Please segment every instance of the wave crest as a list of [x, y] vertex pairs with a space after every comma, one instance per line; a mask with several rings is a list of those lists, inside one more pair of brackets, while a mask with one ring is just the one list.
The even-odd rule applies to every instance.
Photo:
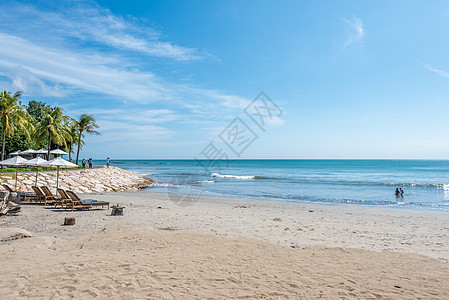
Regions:
[[230, 175], [224, 175], [217, 173], [213, 173], [209, 176], [217, 178], [229, 178], [245, 180], [256, 179], [256, 176], [248, 176]]

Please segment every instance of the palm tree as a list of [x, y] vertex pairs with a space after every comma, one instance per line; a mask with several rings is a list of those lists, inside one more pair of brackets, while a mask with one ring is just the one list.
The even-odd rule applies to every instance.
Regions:
[[78, 145], [79, 142], [82, 148], [83, 144], [84, 146], [84, 141], [79, 139], [79, 133], [76, 121], [69, 124], [69, 132], [71, 137], [71, 141], [68, 144], [68, 148], [69, 158], [70, 162], [72, 160], [71, 155], [74, 151], [73, 147], [74, 145]]
[[76, 161], [75, 163], [78, 164], [79, 154], [80, 148], [82, 147], [81, 140], [84, 135], [83, 134], [84, 131], [90, 134], [100, 135], [102, 134], [94, 129], [98, 128], [100, 127], [96, 124], [94, 116], [92, 115], [83, 114], [77, 122], [76, 120], [76, 125], [78, 129], [79, 133], [78, 140], [78, 145]]
[[31, 122], [32, 118], [25, 110], [25, 108], [19, 101], [22, 94], [19, 90], [13, 95], [11, 96], [10, 92], [2, 91], [0, 98], [0, 120], [2, 135], [2, 143], [1, 160], [5, 159], [4, 158], [5, 150], [5, 144], [6, 136], [9, 135], [13, 136], [16, 129], [22, 130], [29, 139], [30, 137], [30, 133], [33, 129], [33, 126]]
[[67, 146], [67, 142], [71, 142], [71, 138], [68, 124], [72, 118], [64, 114], [62, 108], [57, 107], [49, 112], [44, 112], [41, 120], [38, 124], [36, 130], [36, 137], [38, 141], [42, 141], [48, 137], [48, 148], [47, 157], [49, 160], [51, 147], [52, 142], [53, 142], [59, 145]]

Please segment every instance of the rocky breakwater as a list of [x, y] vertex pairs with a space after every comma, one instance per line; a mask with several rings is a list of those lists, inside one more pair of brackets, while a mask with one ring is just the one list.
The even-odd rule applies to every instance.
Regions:
[[[120, 168], [110, 166], [109, 168], [101, 167], [90, 169], [60, 169], [59, 176], [59, 187], [67, 190], [71, 190], [77, 193], [88, 193], [118, 191], [126, 191], [135, 190], [147, 187], [156, 182], [152, 179]], [[17, 189], [21, 191], [32, 191], [31, 187], [35, 185], [36, 172], [20, 172], [18, 178]], [[54, 192], [56, 185], [56, 181], [57, 171], [41, 171], [38, 173], [37, 186], [48, 186]], [[0, 174], [1, 183], [6, 183], [14, 188], [15, 180], [15, 173]]]

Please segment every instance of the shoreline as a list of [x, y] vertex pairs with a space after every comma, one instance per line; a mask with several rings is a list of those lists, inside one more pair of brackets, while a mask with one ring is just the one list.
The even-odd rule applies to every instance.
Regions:
[[[94, 230], [123, 225], [138, 225], [157, 229], [166, 228], [235, 237], [254, 238], [276, 244], [300, 248], [311, 246], [324, 246], [350, 248], [378, 251], [396, 251], [421, 254], [449, 262], [449, 213], [441, 212], [404, 210], [372, 207], [360, 207], [345, 205], [330, 206], [326, 205], [254, 200], [250, 199], [209, 196], [203, 196], [195, 203], [182, 203], [183, 194], [154, 193], [142, 190], [127, 192], [112, 192], [96, 194], [84, 194], [80, 197], [104, 201], [125, 206], [123, 217], [110, 216], [110, 210], [77, 211], [73, 212], [30, 204], [23, 204], [21, 216], [0, 218], [0, 227], [16, 227], [25, 229], [39, 236], [52, 236], [65, 239], [72, 239], [88, 233]], [[74, 217], [78, 220], [75, 226], [61, 226], [65, 217]]]

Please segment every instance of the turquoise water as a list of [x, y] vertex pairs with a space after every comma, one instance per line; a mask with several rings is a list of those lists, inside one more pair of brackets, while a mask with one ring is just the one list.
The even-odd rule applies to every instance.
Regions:
[[[435, 160], [238, 160], [230, 161], [229, 165], [213, 167], [208, 171], [194, 160], [112, 160], [110, 164], [157, 179], [158, 183], [153, 187], [146, 190], [150, 192], [171, 192], [240, 197], [285, 201], [321, 203], [343, 203], [363, 205], [390, 206], [402, 208], [445, 210], [449, 212], [449, 160]], [[404, 197], [396, 197], [394, 193], [396, 188], [402, 188], [405, 192]], [[202, 161], [204, 166], [214, 161]]]

